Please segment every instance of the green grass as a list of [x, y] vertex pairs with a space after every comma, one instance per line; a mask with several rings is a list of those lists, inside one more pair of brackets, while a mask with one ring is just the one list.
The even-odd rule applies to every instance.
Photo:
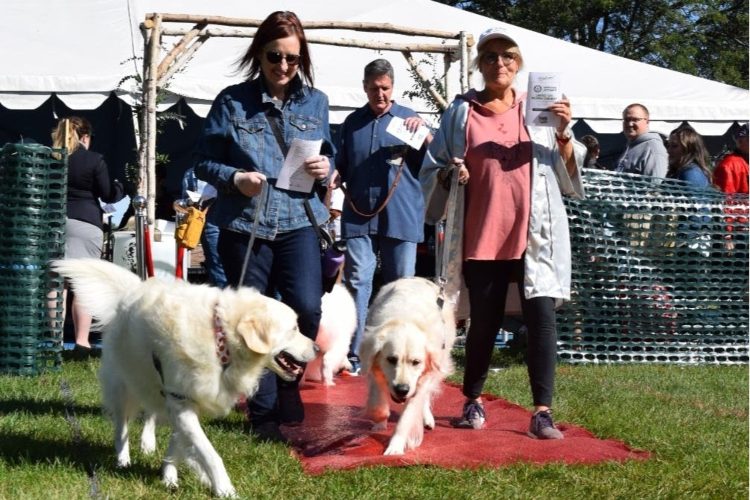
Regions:
[[[450, 470], [428, 467], [393, 468], [379, 467], [308, 477], [283, 445], [251, 444], [241, 432], [241, 416], [235, 412], [223, 420], [205, 421], [204, 428], [221, 455], [239, 495], [243, 498], [325, 499], [332, 498], [370, 499], [597, 498], [748, 498], [748, 367], [690, 367], [651, 365], [581, 366], [559, 365], [555, 409], [556, 419], [585, 427], [600, 437], [622, 440], [633, 447], [652, 451], [651, 460], [583, 466], [518, 464], [500, 469]], [[133, 466], [125, 471], [115, 469], [110, 425], [99, 408], [98, 360], [65, 364], [61, 372], [32, 378], [0, 376], [0, 499], [65, 499], [157, 499], [210, 498], [210, 494], [189, 471], [182, 470], [178, 491], [169, 493], [160, 483], [160, 455], [144, 458], [138, 449], [139, 424], [131, 432]], [[529, 404], [526, 368], [497, 356], [494, 364], [508, 366], [490, 375], [485, 390], [521, 404]], [[159, 451], [163, 453], [167, 439], [166, 428], [158, 428]]]

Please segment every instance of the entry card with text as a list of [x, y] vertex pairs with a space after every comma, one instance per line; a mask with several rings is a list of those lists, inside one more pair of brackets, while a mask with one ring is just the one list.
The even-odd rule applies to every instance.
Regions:
[[413, 133], [406, 127], [404, 119], [397, 117], [393, 117], [385, 131], [389, 133], [405, 143], [414, 149], [419, 150], [428, 134], [429, 134], [429, 130], [426, 126], [422, 125]]
[[556, 127], [558, 123], [558, 119], [547, 109], [551, 104], [562, 99], [563, 94], [562, 89], [562, 73], [552, 73], [530, 72], [528, 82], [527, 104], [526, 111], [526, 124], [530, 126], [535, 126]]
[[322, 140], [305, 140], [296, 138], [293, 139], [276, 183], [277, 188], [300, 192], [308, 193], [312, 191], [313, 184], [315, 179], [306, 172], [304, 168], [304, 161], [308, 158], [320, 154]]

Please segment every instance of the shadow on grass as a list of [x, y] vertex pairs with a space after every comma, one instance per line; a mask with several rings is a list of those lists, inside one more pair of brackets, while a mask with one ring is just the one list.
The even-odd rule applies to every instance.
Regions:
[[0, 401], [0, 415], [19, 412], [22, 413], [29, 413], [35, 415], [60, 415], [64, 417], [67, 409], [72, 409], [78, 415], [89, 415], [96, 416], [103, 415], [103, 411], [101, 407], [97, 405], [81, 405], [77, 404], [70, 407], [62, 401], [58, 400], [43, 401], [39, 400], [19, 399], [6, 399]]
[[[59, 400], [46, 401], [18, 399], [0, 400], [0, 415], [20, 414], [25, 421], [32, 424], [29, 431], [25, 432], [11, 430], [0, 431], [0, 462], [13, 466], [22, 466], [32, 464], [67, 464], [72, 468], [83, 471], [90, 479], [99, 471], [104, 470], [109, 474], [123, 478], [151, 478], [160, 474], [160, 467], [142, 463], [136, 459], [131, 466], [126, 469], [118, 468], [115, 464], [115, 452], [113, 443], [105, 445], [87, 440], [85, 434], [78, 427], [80, 423], [79, 417], [86, 415], [108, 420], [101, 407], [95, 405], [67, 404]], [[60, 425], [70, 429], [70, 439], [44, 438], [43, 426], [33, 427], [34, 417], [29, 415], [60, 418]], [[131, 433], [131, 454], [134, 446], [138, 446]], [[71, 423], [69, 414], [75, 420]], [[44, 426], [51, 425], [45, 421]], [[137, 430], [131, 427], [131, 432]]]
[[3, 431], [0, 435], [0, 461], [12, 466], [22, 466], [32, 464], [52, 464], [56, 463], [67, 464], [71, 467], [83, 471], [90, 478], [98, 471], [106, 471], [107, 474], [125, 479], [136, 478], [143, 480], [158, 477], [160, 473], [160, 466], [155, 467], [136, 459], [128, 468], [118, 468], [115, 464], [115, 454], [113, 446], [105, 446], [84, 440], [65, 440], [39, 439], [30, 435]]

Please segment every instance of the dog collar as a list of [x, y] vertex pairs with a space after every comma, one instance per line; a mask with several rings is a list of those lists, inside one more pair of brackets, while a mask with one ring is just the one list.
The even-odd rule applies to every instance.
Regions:
[[216, 353], [223, 367], [227, 366], [230, 362], [230, 355], [226, 341], [226, 335], [217, 311], [214, 315], [214, 330], [216, 345]]

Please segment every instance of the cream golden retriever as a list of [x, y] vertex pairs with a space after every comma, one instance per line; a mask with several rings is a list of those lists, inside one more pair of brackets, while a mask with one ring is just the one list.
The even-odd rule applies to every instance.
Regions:
[[369, 391], [365, 414], [374, 422], [373, 429], [377, 431], [385, 430], [390, 412], [390, 401], [405, 405], [384, 455], [402, 455], [406, 450], [416, 448], [421, 444], [425, 428], [432, 429], [436, 426], [431, 410], [431, 403], [445, 377], [452, 372], [451, 350], [455, 336], [455, 323], [451, 305], [439, 301], [439, 287], [432, 282], [422, 278], [403, 278], [386, 285], [381, 289], [370, 307], [360, 351], [362, 367], [369, 380]]
[[344, 285], [336, 283], [331, 292], [323, 295], [321, 304], [322, 314], [316, 340], [320, 351], [315, 359], [307, 365], [304, 380], [321, 381], [327, 386], [335, 386], [334, 375], [343, 369], [352, 369], [347, 357], [350, 343], [357, 326], [357, 317], [356, 306], [351, 295]]
[[100, 377], [105, 407], [114, 421], [114, 436], [117, 464], [122, 467], [130, 465], [128, 423], [142, 408], [147, 414], [140, 447], [146, 454], [155, 451], [155, 417], [165, 417], [171, 426], [171, 435], [163, 466], [163, 482], [169, 487], [177, 487], [179, 462], [188, 464], [218, 497], [235, 496], [235, 491], [221, 459], [201, 428], [199, 416], [223, 416], [229, 412], [239, 396], [251, 394], [255, 391], [263, 369], [268, 368], [284, 379], [293, 380], [301, 373], [301, 364], [314, 358], [318, 347], [298, 331], [296, 315], [290, 307], [248, 288], [222, 290], [183, 282], [165, 283], [153, 279], [143, 282], [134, 274], [120, 267], [102, 260], [84, 259], [52, 262], [52, 269], [68, 279], [81, 305], [93, 316], [102, 329], [103, 344]]

